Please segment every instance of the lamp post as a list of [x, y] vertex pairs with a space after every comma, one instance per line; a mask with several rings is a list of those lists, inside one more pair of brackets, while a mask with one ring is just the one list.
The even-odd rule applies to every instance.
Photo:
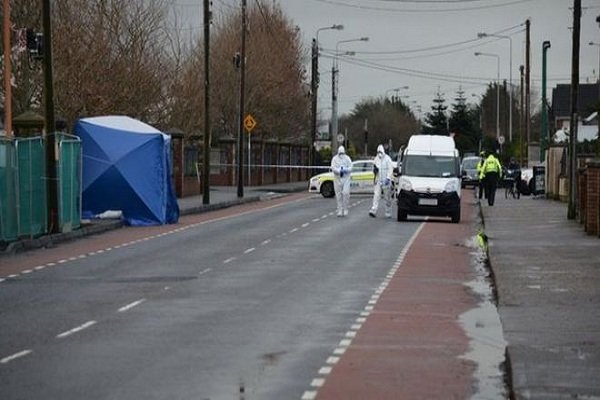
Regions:
[[513, 89], [512, 91], [513, 86], [512, 75], [512, 38], [509, 36], [500, 35], [484, 33], [478, 33], [478, 38], [490, 37], [494, 37], [504, 39], [508, 39], [509, 41], [509, 86], [510, 90], [509, 91], [509, 139], [512, 143], [513, 135], [513, 122], [512, 115], [513, 115], [512, 111], [513, 107], [512, 95]]
[[487, 53], [475, 52], [474, 55], [477, 56], [482, 56], [495, 57], [497, 60], [497, 69], [496, 98], [496, 139], [500, 145], [500, 150], [502, 153], [502, 146], [500, 137], [499, 109], [500, 101], [499, 96], [500, 64], [500, 56], [496, 54], [491, 53]]
[[317, 126], [317, 112], [319, 77], [318, 67], [319, 45], [318, 37], [320, 32], [326, 30], [343, 30], [344, 26], [340, 24], [334, 24], [334, 25], [317, 29], [315, 34], [315, 38], [312, 42], [312, 63], [311, 86], [311, 141], [309, 149], [309, 165], [314, 165], [314, 156]]
[[545, 151], [548, 146], [549, 141], [548, 134], [548, 115], [546, 95], [547, 69], [547, 51], [551, 46], [550, 41], [544, 41], [543, 44], [542, 84], [542, 114], [540, 142], [540, 162], [543, 162], [545, 159]]
[[370, 39], [367, 37], [361, 37], [359, 38], [351, 39], [339, 41], [336, 44], [336, 51], [335, 51], [332, 69], [332, 106], [331, 129], [332, 151], [336, 150], [338, 146], [337, 140], [338, 130], [337, 109], [338, 105], [337, 99], [338, 95], [337, 92], [338, 90], [337, 79], [339, 71], [338, 66], [338, 60], [339, 48], [340, 44], [354, 42], [363, 41], [367, 41]]

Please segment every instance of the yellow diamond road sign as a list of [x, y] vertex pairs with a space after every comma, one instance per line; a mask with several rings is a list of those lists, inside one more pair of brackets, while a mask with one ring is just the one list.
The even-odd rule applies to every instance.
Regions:
[[245, 117], [244, 122], [244, 126], [247, 132], [247, 133], [251, 133], [251, 131], [255, 128], [257, 124], [255, 120], [252, 116], [252, 115], [249, 114]]

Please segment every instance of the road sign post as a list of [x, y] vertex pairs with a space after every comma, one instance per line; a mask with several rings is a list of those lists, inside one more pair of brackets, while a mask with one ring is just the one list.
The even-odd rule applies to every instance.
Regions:
[[248, 182], [250, 186], [252, 184], [251, 177], [251, 131], [255, 128], [257, 124], [255, 120], [251, 114], [247, 114], [247, 115], [244, 119], [243, 124], [244, 122], [244, 127], [248, 135]]

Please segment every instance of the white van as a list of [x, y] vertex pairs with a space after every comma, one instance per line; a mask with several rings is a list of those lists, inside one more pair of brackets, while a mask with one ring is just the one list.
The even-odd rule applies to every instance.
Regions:
[[455, 223], [460, 222], [460, 199], [461, 193], [460, 160], [459, 153], [455, 146], [453, 138], [447, 136], [427, 135], [412, 135], [402, 154], [402, 168], [397, 189], [398, 221], [405, 221], [409, 214], [414, 215], [448, 216]]

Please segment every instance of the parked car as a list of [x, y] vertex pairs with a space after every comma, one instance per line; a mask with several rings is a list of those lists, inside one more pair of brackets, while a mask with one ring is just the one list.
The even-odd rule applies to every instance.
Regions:
[[479, 183], [479, 178], [477, 169], [477, 165], [480, 159], [480, 157], [472, 156], [462, 158], [461, 167], [461, 187], [464, 188], [470, 186], [477, 187]]
[[[374, 182], [373, 161], [371, 160], [356, 160], [352, 164], [350, 190], [352, 194], [359, 193], [373, 193]], [[312, 176], [309, 181], [309, 193], [320, 193], [322, 196], [327, 198], [334, 197], [335, 193], [333, 184], [334, 174], [331, 171]]]

